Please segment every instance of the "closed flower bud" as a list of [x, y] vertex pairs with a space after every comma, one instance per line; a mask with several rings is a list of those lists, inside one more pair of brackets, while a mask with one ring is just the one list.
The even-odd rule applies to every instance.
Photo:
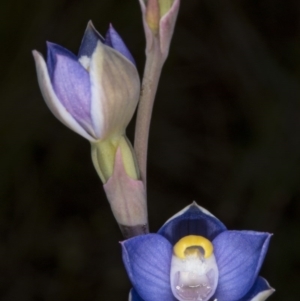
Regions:
[[144, 185], [141, 180], [135, 179], [128, 175], [128, 167], [124, 162], [128, 152], [126, 145], [121, 142], [115, 156], [115, 162], [112, 175], [104, 185], [104, 189], [114, 215], [125, 238], [129, 238], [138, 235], [148, 233], [148, 221], [147, 214], [146, 193]]
[[86, 30], [78, 56], [58, 45], [51, 43], [47, 43], [48, 51], [47, 64], [39, 52], [33, 50], [40, 88], [46, 102], [53, 114], [62, 122], [74, 131], [91, 141], [103, 140], [113, 136], [123, 135], [126, 127], [131, 119], [139, 99], [140, 87], [139, 76], [132, 57], [117, 32], [110, 26], [106, 39], [102, 38], [90, 22]]
[[173, 33], [178, 12], [179, 8], [180, 0], [139, 0], [141, 7], [143, 18], [144, 27], [146, 36], [147, 47], [146, 51], [150, 51], [153, 46], [154, 40], [155, 39], [159, 40], [160, 50], [163, 57], [166, 58], [168, 54], [170, 43]]
[[[104, 154], [103, 158], [97, 161], [104, 166], [95, 166], [103, 182], [106, 182], [111, 175], [116, 151], [119, 143], [125, 137], [125, 130], [132, 117], [139, 99], [140, 89], [140, 82], [134, 59], [118, 34], [111, 25], [104, 39], [96, 30], [89, 21], [79, 52], [77, 56], [61, 46], [51, 43], [47, 43], [48, 52], [47, 63], [39, 52], [33, 51], [37, 72], [39, 85], [46, 103], [54, 115], [64, 124], [77, 133], [89, 140], [92, 144], [92, 150], [101, 149], [100, 153]], [[138, 171], [133, 177], [137, 177]]]

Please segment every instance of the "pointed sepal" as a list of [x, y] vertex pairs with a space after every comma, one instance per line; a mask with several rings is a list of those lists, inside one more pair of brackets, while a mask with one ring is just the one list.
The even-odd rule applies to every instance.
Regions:
[[145, 188], [142, 181], [132, 178], [132, 174], [130, 170], [130, 165], [134, 162], [129, 163], [125, 148], [123, 145], [123, 152], [121, 147], [118, 148], [115, 156], [113, 174], [103, 186], [110, 204], [113, 213], [123, 233], [126, 238], [140, 234], [144, 234], [148, 232], [148, 225], [147, 208]]
[[190, 235], [198, 235], [203, 236], [209, 239], [209, 240], [213, 240], [217, 235], [226, 230], [226, 228], [224, 224], [207, 210], [200, 206], [194, 201], [192, 204], [186, 207], [182, 210], [169, 219], [160, 229], [158, 233], [167, 238], [173, 245], [177, 243], [178, 240], [185, 236]]

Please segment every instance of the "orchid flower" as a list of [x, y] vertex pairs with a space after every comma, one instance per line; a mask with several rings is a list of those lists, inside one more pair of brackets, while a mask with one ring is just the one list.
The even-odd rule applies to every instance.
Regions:
[[202, 301], [263, 301], [275, 291], [269, 285], [267, 281], [258, 275], [268, 248], [270, 237], [269, 233], [249, 231], [235, 231], [227, 230], [224, 224], [205, 209], [193, 203], [168, 220], [156, 234], [149, 234], [132, 238], [122, 242], [123, 260], [126, 269], [133, 286], [129, 296], [129, 301], [185, 301], [189, 300]]

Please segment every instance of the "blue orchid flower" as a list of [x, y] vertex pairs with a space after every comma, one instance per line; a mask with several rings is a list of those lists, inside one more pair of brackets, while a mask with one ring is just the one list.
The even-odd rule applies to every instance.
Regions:
[[274, 292], [266, 280], [258, 275], [269, 245], [271, 235], [267, 233], [250, 231], [231, 231], [226, 229], [225, 225], [205, 209], [193, 203], [168, 220], [156, 234], [141, 235], [122, 242], [123, 261], [133, 287], [129, 297], [129, 301], [173, 301], [177, 300], [184, 301], [192, 300], [199, 301], [263, 301]]
[[140, 89], [140, 79], [132, 56], [121, 38], [111, 25], [110, 26], [105, 38], [98, 33], [91, 22], [89, 22], [77, 56], [68, 50], [54, 43], [47, 43], [47, 63], [39, 52], [33, 50], [33, 55], [35, 60], [39, 84], [41, 91], [46, 103], [54, 115], [63, 123], [74, 131], [92, 142], [109, 139], [111, 137], [119, 137], [123, 135], [128, 124], [132, 117], [139, 99]]

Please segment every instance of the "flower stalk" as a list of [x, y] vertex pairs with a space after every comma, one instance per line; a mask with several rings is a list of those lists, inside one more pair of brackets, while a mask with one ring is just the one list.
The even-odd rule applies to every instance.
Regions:
[[146, 60], [137, 115], [135, 136], [134, 145], [141, 174], [141, 178], [146, 187], [147, 160], [148, 138], [153, 106], [159, 80], [164, 63], [168, 55], [170, 43], [172, 38], [178, 12], [180, 0], [139, 0], [140, 2], [143, 18], [144, 29], [146, 38]]
[[142, 85], [141, 94], [138, 107], [136, 123], [134, 146], [141, 174], [141, 178], [146, 187], [147, 177], [147, 163], [148, 141], [153, 106], [164, 61], [159, 50], [159, 44], [157, 38], [153, 42], [153, 48], [147, 55], [146, 63], [143, 78]]

